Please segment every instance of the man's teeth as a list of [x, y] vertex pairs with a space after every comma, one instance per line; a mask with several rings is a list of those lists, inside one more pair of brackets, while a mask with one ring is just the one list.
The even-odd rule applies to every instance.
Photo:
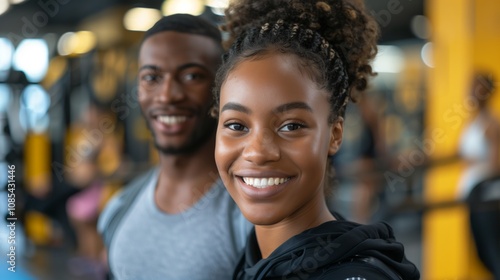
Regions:
[[162, 122], [160, 123], [170, 124], [168, 125], [174, 124], [178, 124], [186, 121], [188, 117], [184, 116], [158, 116], [158, 121]]
[[248, 185], [250, 185], [257, 188], [263, 188], [275, 185], [278, 185], [283, 183], [289, 180], [289, 178], [259, 178], [247, 177], [243, 177], [243, 181]]

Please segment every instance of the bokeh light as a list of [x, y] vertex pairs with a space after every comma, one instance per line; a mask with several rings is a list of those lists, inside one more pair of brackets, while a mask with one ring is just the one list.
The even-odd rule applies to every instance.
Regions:
[[13, 65], [15, 69], [22, 71], [26, 74], [27, 79], [32, 82], [39, 82], [45, 75], [48, 68], [49, 60], [49, 53], [47, 43], [42, 39], [24, 39], [19, 45], [16, 50], [14, 54], [14, 63]]

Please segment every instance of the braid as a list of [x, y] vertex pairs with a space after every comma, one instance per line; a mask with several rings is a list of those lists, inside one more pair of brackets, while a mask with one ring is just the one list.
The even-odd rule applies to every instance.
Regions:
[[306, 0], [241, 0], [232, 3], [226, 11], [227, 23], [221, 28], [229, 33], [229, 39], [226, 43], [231, 44], [216, 77], [214, 90], [215, 102], [215, 110], [218, 108], [220, 88], [227, 75], [237, 64], [245, 59], [262, 56], [275, 51], [294, 54], [304, 61], [301, 65], [302, 69], [316, 82], [321, 89], [325, 89], [329, 94], [329, 99], [331, 107], [330, 121], [344, 115], [346, 106], [349, 100], [353, 100], [350, 94], [352, 87], [361, 90], [366, 88], [368, 75], [373, 75], [372, 68], [368, 63], [376, 55], [376, 40], [378, 36], [378, 29], [374, 21], [366, 12], [363, 5], [359, 1], [339, 0], [316, 1]]

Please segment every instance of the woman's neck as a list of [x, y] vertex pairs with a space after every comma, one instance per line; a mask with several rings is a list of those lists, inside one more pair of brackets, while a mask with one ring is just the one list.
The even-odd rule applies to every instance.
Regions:
[[299, 210], [291, 216], [286, 218], [277, 224], [269, 225], [256, 225], [255, 227], [256, 235], [260, 250], [263, 258], [267, 258], [270, 254], [290, 238], [308, 229], [316, 227], [326, 222], [335, 220], [335, 217], [332, 215], [327, 206], [323, 196], [321, 196], [322, 201], [313, 201]]

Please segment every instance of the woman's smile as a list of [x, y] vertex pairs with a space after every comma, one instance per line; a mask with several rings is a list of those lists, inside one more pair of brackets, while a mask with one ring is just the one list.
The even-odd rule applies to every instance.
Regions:
[[275, 185], [277, 186], [282, 184], [286, 182], [291, 179], [289, 177], [283, 178], [276, 177], [272, 178], [272, 177], [267, 178], [249, 177], [242, 177], [243, 180], [245, 184], [261, 189], [270, 187]]

